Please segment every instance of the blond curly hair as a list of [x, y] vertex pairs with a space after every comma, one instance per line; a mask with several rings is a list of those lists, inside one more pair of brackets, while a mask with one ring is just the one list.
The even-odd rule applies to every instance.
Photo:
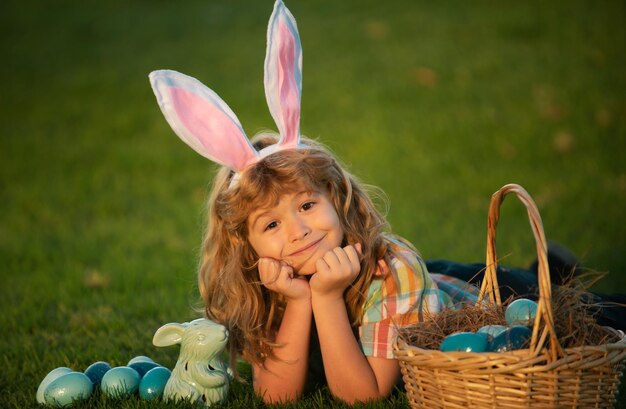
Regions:
[[[375, 276], [379, 260], [385, 260], [388, 266], [393, 251], [389, 246], [387, 221], [372, 199], [373, 195], [385, 199], [379, 190], [361, 183], [339, 163], [326, 147], [310, 139], [300, 138], [303, 147], [276, 152], [265, 157], [240, 174], [237, 183], [230, 183], [235, 173], [225, 167], [219, 170], [213, 183], [208, 203], [208, 226], [204, 237], [202, 257], [198, 275], [198, 282], [207, 317], [226, 326], [230, 332], [229, 347], [232, 362], [240, 355], [250, 362], [262, 364], [265, 358], [272, 355], [272, 349], [278, 347], [273, 338], [280, 324], [286, 301], [278, 294], [265, 288], [260, 282], [257, 267], [258, 256], [247, 240], [247, 220], [252, 211], [277, 204], [283, 194], [305, 191], [320, 191], [326, 193], [338, 214], [344, 234], [343, 245], [362, 243], [361, 272], [344, 294], [347, 310], [353, 327], [360, 325], [363, 306], [369, 285]], [[262, 133], [253, 138], [254, 147], [259, 149], [277, 142], [276, 134]]]

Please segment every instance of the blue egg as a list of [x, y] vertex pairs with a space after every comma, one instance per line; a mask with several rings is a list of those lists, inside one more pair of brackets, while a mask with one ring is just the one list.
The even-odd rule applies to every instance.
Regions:
[[101, 391], [106, 395], [113, 398], [122, 398], [127, 397], [137, 392], [139, 384], [141, 378], [135, 369], [125, 366], [121, 366], [110, 369], [102, 378], [100, 386]]
[[489, 350], [495, 352], [506, 352], [524, 348], [527, 348], [530, 339], [532, 335], [532, 331], [526, 326], [513, 326], [494, 338], [489, 345]]
[[90, 379], [95, 387], [99, 386], [103, 376], [107, 372], [111, 369], [111, 365], [106, 362], [102, 361], [98, 361], [90, 365], [84, 372]]
[[82, 372], [70, 372], [59, 377], [50, 383], [44, 392], [45, 404], [57, 407], [63, 407], [71, 405], [75, 401], [87, 400], [91, 395], [93, 391], [93, 384], [89, 378]]
[[172, 372], [167, 368], [158, 366], [149, 370], [140, 381], [139, 390], [139, 394], [142, 399], [149, 400], [160, 398], [163, 394], [166, 385]]
[[489, 334], [490, 338], [494, 338], [495, 337], [507, 329], [507, 327], [502, 325], [485, 325], [478, 330], [477, 333], [484, 333]]
[[446, 352], [454, 351], [471, 352], [486, 352], [488, 345], [488, 335], [484, 333], [460, 332], [449, 335], [444, 339], [439, 350]]
[[40, 384], [37, 391], [36, 395], [36, 399], [39, 404], [45, 404], [44, 392], [48, 385], [56, 379], [63, 375], [73, 372], [73, 370], [67, 367], [58, 367], [49, 372], [44, 378]]
[[139, 374], [141, 378], [142, 377], [150, 370], [158, 366], [160, 366], [159, 365], [153, 362], [142, 361], [138, 361], [128, 365], [128, 367], [135, 369]]
[[531, 326], [534, 322], [537, 311], [537, 303], [529, 299], [521, 298], [510, 303], [505, 312], [505, 317], [506, 321], [509, 326], [521, 325], [526, 326]]
[[137, 362], [154, 362], [150, 357], [144, 356], [137, 356], [133, 358], [127, 363], [127, 366], [129, 366]]

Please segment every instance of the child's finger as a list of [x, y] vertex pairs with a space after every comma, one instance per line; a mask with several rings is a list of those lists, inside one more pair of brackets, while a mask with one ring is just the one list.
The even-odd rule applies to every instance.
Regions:
[[344, 251], [349, 262], [352, 268], [352, 270], [357, 272], [360, 271], [360, 248], [362, 246], [358, 243], [354, 246], [347, 246]]
[[332, 271], [336, 271], [337, 267], [338, 269], [340, 265], [341, 264], [337, 254], [334, 250], [337, 250], [335, 249], [332, 251], [330, 251], [325, 254], [322, 258], [322, 259], [326, 264], [327, 265], [329, 270]]
[[259, 258], [259, 265], [258, 269], [261, 282], [264, 286], [271, 285], [275, 283], [279, 279], [280, 273], [280, 262], [271, 258]]
[[279, 276], [282, 278], [283, 281], [290, 279], [294, 277], [294, 273], [293, 269], [289, 264], [282, 262], [280, 264]]
[[363, 256], [362, 245], [361, 243], [357, 243], [351, 246], [346, 246], [346, 248], [349, 247], [353, 247], [355, 250], [359, 258], [359, 264]]
[[328, 253], [328, 257], [330, 261], [329, 265], [333, 274], [333, 280], [337, 280], [342, 281], [347, 274], [349, 273], [350, 263], [344, 249], [338, 247], [332, 250], [334, 251]]
[[322, 275], [326, 274], [326, 272], [330, 270], [330, 267], [325, 259], [327, 257], [325, 256], [318, 258], [315, 263], [316, 273], [316, 274], [320, 274]]

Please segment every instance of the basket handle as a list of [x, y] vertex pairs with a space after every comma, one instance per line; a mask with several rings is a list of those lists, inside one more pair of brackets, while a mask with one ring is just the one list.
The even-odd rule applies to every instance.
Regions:
[[554, 360], [563, 355], [563, 350], [557, 338], [554, 326], [554, 319], [551, 301], [552, 293], [549, 268], [547, 258], [547, 246], [541, 217], [534, 201], [524, 188], [516, 184], [507, 184], [493, 194], [490, 203], [488, 217], [487, 249], [486, 260], [486, 269], [478, 299], [478, 303], [487, 298], [496, 305], [501, 306], [500, 292], [497, 280], [496, 229], [499, 218], [501, 205], [506, 195], [513, 192], [526, 207], [530, 223], [535, 240], [538, 258], [538, 281], [539, 293], [537, 313], [533, 327], [532, 336], [529, 349], [533, 356], [538, 355], [547, 346], [550, 358]]

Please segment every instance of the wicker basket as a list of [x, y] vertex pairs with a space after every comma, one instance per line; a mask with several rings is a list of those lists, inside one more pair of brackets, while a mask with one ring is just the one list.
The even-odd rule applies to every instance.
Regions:
[[487, 267], [479, 298], [500, 305], [500, 297], [496, 275], [496, 255], [495, 246], [496, 230], [501, 204], [508, 193], [515, 193], [526, 207], [536, 242], [539, 268], [538, 273], [539, 291], [538, 308], [529, 349], [500, 353], [445, 352], [423, 349], [409, 345], [399, 336], [394, 347], [395, 358], [399, 360], [408, 398], [412, 408], [610, 408], [614, 405], [626, 354], [626, 339], [623, 332], [619, 331], [620, 341], [598, 346], [587, 346], [563, 349], [556, 336], [551, 303], [551, 286], [547, 258], [547, 247], [540, 215], [531, 197], [520, 185], [509, 184], [492, 195], [488, 216]]

